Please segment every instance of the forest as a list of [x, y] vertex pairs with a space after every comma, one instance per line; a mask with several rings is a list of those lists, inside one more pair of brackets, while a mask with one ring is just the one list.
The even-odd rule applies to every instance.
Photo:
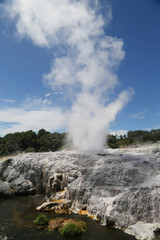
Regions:
[[8, 134], [3, 137], [0, 138], [0, 156], [10, 155], [13, 154], [23, 152], [41, 152], [56, 151], [60, 149], [64, 144], [65, 139], [66, 137], [66, 133], [60, 133], [56, 132], [52, 133], [49, 132], [44, 129], [40, 129], [37, 134], [33, 131], [31, 130], [24, 132], [20, 132], [12, 133]]
[[[43, 152], [56, 151], [62, 149], [66, 142], [65, 140], [66, 140], [67, 133], [60, 133], [56, 132], [52, 133], [49, 132], [44, 129], [40, 129], [37, 134], [31, 130], [24, 132], [9, 133], [3, 137], [0, 137], [0, 156], [5, 156], [23, 152]], [[127, 147], [128, 146], [141, 144], [151, 142], [156, 143], [154, 142], [160, 141], [160, 129], [156, 129], [158, 130], [154, 130], [148, 131], [142, 130], [128, 131], [127, 135], [113, 136], [115, 135], [106, 135], [106, 145], [111, 148]]]
[[112, 135], [108, 135], [106, 139], [107, 143], [107, 145], [111, 148], [128, 147], [126, 146], [142, 144], [152, 142], [150, 143], [155, 143], [158, 141], [160, 141], [160, 129], [155, 129], [157, 130], [146, 131], [148, 130], [142, 130], [128, 131], [127, 135], [119, 135], [121, 136], [115, 135], [117, 136]]

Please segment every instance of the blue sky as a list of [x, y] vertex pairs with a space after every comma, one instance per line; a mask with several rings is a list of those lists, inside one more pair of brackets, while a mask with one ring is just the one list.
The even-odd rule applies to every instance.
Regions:
[[[9, 132], [20, 131], [25, 131], [31, 129], [35, 131], [43, 127], [50, 131], [63, 131], [67, 129], [68, 114], [75, 98], [74, 93], [78, 91], [75, 85], [70, 87], [65, 83], [60, 86], [56, 84], [49, 77], [46, 84], [45, 76], [53, 71], [55, 59], [60, 56], [64, 56], [68, 45], [59, 44], [52, 45], [49, 41], [49, 47], [43, 42], [30, 35], [29, 30], [21, 34], [17, 32], [16, 27], [17, 21], [16, 16], [6, 17], [4, 8], [1, 8], [0, 13], [0, 104], [0, 135], [4, 135]], [[121, 92], [131, 87], [135, 92], [132, 97], [123, 107], [121, 111], [117, 111], [115, 118], [111, 119], [105, 130], [124, 133], [127, 130], [160, 128], [160, 96], [159, 92], [160, 86], [160, 7], [160, 1], [152, 0], [109, 0], [111, 9], [106, 8], [103, 1], [99, 1], [101, 14], [111, 23], [104, 25], [105, 35], [119, 39], [119, 43], [123, 39], [123, 51], [126, 53], [124, 58], [122, 51], [118, 61], [118, 67], [115, 67], [115, 72], [118, 78], [118, 83], [114, 88], [114, 92], [108, 101], [108, 94], [103, 104], [106, 104], [117, 97]], [[15, 0], [11, 2], [15, 4], [19, 1]], [[70, 92], [71, 87], [75, 89], [74, 90]], [[72, 48], [70, 55], [74, 52]], [[65, 111], [65, 118], [62, 116]], [[102, 95], [105, 96], [105, 91]]]
[[118, 74], [120, 81], [123, 86], [130, 85], [135, 89], [135, 94], [131, 102], [127, 106], [119, 115], [116, 122], [117, 124], [116, 129], [120, 128], [122, 129], [127, 128], [128, 130], [136, 129], [159, 128], [160, 110], [159, 104], [160, 100], [160, 96], [159, 92], [160, 86], [160, 30], [159, 26], [160, 22], [160, 1], [144, 0], [138, 1], [130, 0], [131, 1], [124, 0], [116, 1], [112, 1], [113, 20], [110, 26], [110, 33], [119, 37], [122, 37], [124, 41], [126, 56], [119, 69]]

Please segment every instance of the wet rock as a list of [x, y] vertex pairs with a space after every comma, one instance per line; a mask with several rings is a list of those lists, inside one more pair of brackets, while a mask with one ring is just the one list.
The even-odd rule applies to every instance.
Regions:
[[55, 179], [52, 184], [52, 188], [53, 192], [57, 192], [61, 190], [62, 190], [61, 187], [61, 183], [59, 179]]
[[67, 181], [68, 179], [68, 183], [71, 183], [75, 181], [75, 178], [73, 177], [68, 177]]
[[63, 178], [63, 174], [57, 174], [56, 176], [59, 181], [62, 182]]
[[160, 228], [157, 228], [153, 231], [156, 236], [160, 236]]
[[41, 211], [51, 211], [52, 208], [59, 205], [58, 201], [48, 201], [50, 202], [45, 202], [41, 205], [36, 208], [36, 210]]
[[51, 202], [52, 201], [56, 200], [65, 199], [66, 197], [66, 190], [62, 191], [56, 192], [56, 195], [50, 197]]
[[66, 186], [67, 178], [65, 173], [63, 174], [58, 173], [54, 173], [51, 177], [50, 175], [47, 185], [47, 190], [46, 188], [47, 195], [52, 195], [54, 196], [57, 192], [62, 191], [63, 191], [65, 186]]
[[59, 209], [59, 211], [64, 210], [68, 210], [71, 206], [71, 202], [70, 200], [60, 199], [62, 200], [57, 200], [46, 202], [45, 202], [40, 206], [36, 208], [36, 210], [41, 211], [55, 211], [57, 214]]
[[0, 181], [0, 197], [10, 197], [14, 194], [13, 193], [8, 183], [1, 180]]
[[109, 227], [114, 227], [115, 226], [115, 222], [113, 218], [111, 217], [106, 216], [105, 219], [106, 217], [106, 226]]
[[96, 214], [96, 219], [100, 221], [101, 221], [102, 217], [102, 215], [100, 211], [99, 210]]
[[13, 183], [11, 182], [15, 181], [15, 179], [18, 179], [20, 175], [21, 174], [14, 169], [10, 169], [12, 170], [9, 170], [9, 172], [4, 172], [3, 177], [7, 179], [5, 180], [9, 183]]
[[14, 189], [15, 196], [16, 195], [26, 195], [34, 193], [35, 189], [35, 188], [32, 183], [28, 180], [24, 179], [23, 176], [19, 176], [21, 177], [17, 178], [9, 184], [12, 189]]
[[106, 156], [106, 153], [97, 153], [98, 156]]
[[145, 240], [149, 240], [158, 239], [159, 236], [154, 233], [155, 230], [160, 228], [160, 223], [151, 223], [153, 224], [141, 222], [137, 222], [137, 223], [128, 227], [125, 231], [127, 233], [131, 235], [133, 235], [138, 239]]

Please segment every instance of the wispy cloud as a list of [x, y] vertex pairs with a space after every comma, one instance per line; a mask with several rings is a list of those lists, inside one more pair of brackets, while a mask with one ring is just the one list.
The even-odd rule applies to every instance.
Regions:
[[61, 91], [59, 91], [61, 92], [56, 91], [55, 93], [54, 91], [54, 95], [61, 95], [65, 93]]
[[44, 98], [35, 96], [31, 96], [26, 98], [24, 102], [23, 106], [26, 110], [26, 108], [29, 109], [41, 109], [42, 107], [46, 107], [52, 104], [52, 100], [48, 98], [49, 96], [49, 94], [46, 98], [46, 95]]
[[148, 111], [149, 110], [145, 109], [141, 112], [135, 113], [129, 116], [129, 118], [136, 119], [140, 119], [140, 120], [145, 118], [146, 116], [146, 114]]
[[52, 93], [50, 92], [48, 94], [47, 92], [45, 96], [47, 99], [50, 95], [51, 96]]
[[[48, 109], [43, 108], [36, 110], [26, 110], [23, 108], [9, 108], [4, 110], [0, 110], [0, 123], [1, 127], [0, 131], [0, 135], [4, 135], [8, 133], [12, 133], [22, 131], [26, 131], [30, 129], [37, 131], [42, 128], [44, 128], [49, 131], [57, 131], [66, 127], [67, 115], [68, 114], [62, 113], [62, 111], [58, 108], [46, 108]], [[7, 126], [6, 128], [6, 124], [7, 122]]]
[[109, 134], [114, 135], [119, 135], [117, 136], [123, 135], [121, 136], [126, 135], [127, 135], [128, 130], [111, 130], [110, 129]]
[[17, 101], [13, 99], [0, 99], [1, 102], [11, 103], [15, 103]]

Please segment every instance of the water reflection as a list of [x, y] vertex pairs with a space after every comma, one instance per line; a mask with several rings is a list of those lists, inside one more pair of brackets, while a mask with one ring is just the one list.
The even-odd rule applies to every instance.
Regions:
[[[41, 230], [36, 229], [33, 225], [33, 221], [39, 213], [35, 210], [37, 206], [41, 204], [45, 200], [39, 196], [31, 196], [29, 197], [20, 197], [9, 199], [0, 199], [0, 240], [5, 240], [9, 239], [18, 240], [62, 240], [66, 239], [57, 232], [49, 232]], [[75, 219], [82, 219], [86, 222], [88, 227], [87, 232], [83, 235], [75, 238], [78, 240], [119, 240], [135, 240], [135, 238], [126, 234], [121, 231], [112, 229], [107, 229], [106, 227], [102, 226], [98, 223], [86, 217], [78, 215], [71, 215]], [[57, 217], [52, 213], [46, 213], [49, 219]], [[69, 216], [64, 216], [67, 218]], [[73, 238], [67, 238], [72, 239]]]

